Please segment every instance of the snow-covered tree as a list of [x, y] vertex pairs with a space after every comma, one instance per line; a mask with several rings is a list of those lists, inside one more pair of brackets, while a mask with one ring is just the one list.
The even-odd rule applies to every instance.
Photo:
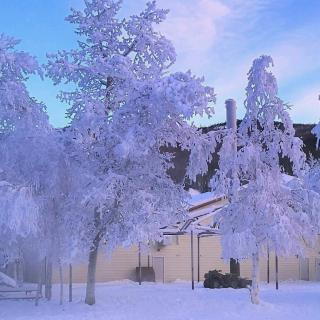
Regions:
[[[316, 149], [319, 149], [320, 145], [320, 122], [318, 122], [318, 124], [314, 126], [312, 130], [311, 131], [312, 134], [315, 135], [316, 139], [317, 139], [316, 144]], [[319, 101], [320, 99], [320, 94], [319, 96]]]
[[188, 171], [191, 178], [205, 171], [217, 138], [213, 134], [203, 135], [193, 126], [187, 122], [193, 115], [206, 113], [211, 115], [210, 102], [214, 101], [213, 89], [203, 85], [203, 79], [196, 78], [190, 72], [169, 74], [169, 68], [175, 61], [175, 52], [170, 42], [163, 36], [154, 30], [154, 26], [165, 19], [167, 11], [158, 9], [155, 2], [148, 3], [142, 13], [126, 18], [119, 18], [121, 1], [109, 0], [86, 0], [84, 11], [73, 10], [67, 20], [77, 25], [77, 33], [80, 37], [78, 48], [68, 52], [64, 51], [49, 55], [49, 62], [46, 69], [49, 76], [57, 83], [64, 81], [75, 85], [75, 91], [61, 94], [61, 99], [71, 104], [68, 113], [71, 122], [67, 132], [70, 138], [69, 144], [71, 157], [82, 167], [74, 193], [74, 207], [78, 205], [81, 216], [78, 226], [82, 241], [78, 245], [89, 252], [89, 258], [86, 303], [91, 304], [95, 302], [94, 293], [95, 271], [99, 244], [104, 241], [109, 249], [121, 245], [128, 245], [132, 243], [152, 241], [160, 236], [159, 227], [170, 224], [182, 219], [186, 211], [185, 200], [187, 196], [181, 184], [174, 184], [167, 172], [172, 165], [172, 155], [166, 152], [164, 146], [178, 146], [191, 152], [190, 163]]
[[[7, 246], [11, 248], [16, 242], [18, 237], [24, 237], [36, 231], [36, 223], [38, 215], [38, 210], [33, 197], [32, 189], [26, 180], [20, 179], [18, 172], [19, 171], [20, 159], [6, 161], [10, 155], [10, 149], [15, 150], [20, 144], [19, 140], [12, 137], [23, 136], [25, 139], [29, 139], [24, 130], [34, 123], [41, 123], [44, 118], [43, 106], [30, 97], [25, 86], [25, 80], [31, 74], [41, 74], [40, 69], [35, 59], [25, 52], [17, 51], [14, 47], [20, 42], [2, 34], [0, 36], [0, 109], [0, 142], [1, 154], [0, 177], [1, 184], [0, 189], [1, 204], [0, 227], [0, 231], [1, 247]], [[26, 159], [28, 152], [22, 156]], [[15, 176], [10, 175], [11, 171]]]
[[0, 64], [1, 68], [0, 79], [0, 89], [1, 87], [0, 104], [1, 108], [0, 113], [0, 128], [2, 136], [14, 130], [22, 130], [31, 123], [35, 123], [37, 124], [44, 123], [47, 116], [44, 111], [44, 106], [29, 96], [25, 85], [25, 81], [30, 75], [35, 74], [41, 75], [41, 70], [35, 58], [22, 51], [18, 51], [14, 48], [20, 41], [14, 39], [3, 34], [0, 34]]
[[38, 251], [40, 257], [49, 256], [53, 260], [69, 257], [71, 246], [66, 247], [69, 243], [65, 221], [63, 213], [66, 202], [65, 190], [68, 185], [67, 162], [60, 134], [50, 126], [44, 105], [30, 97], [24, 81], [32, 74], [37, 74], [41, 76], [41, 71], [35, 59], [25, 52], [18, 51], [15, 47], [19, 42], [1, 34], [0, 39], [0, 154], [1, 161], [0, 168], [0, 205], [1, 209], [0, 222], [0, 234], [1, 248], [10, 253], [9, 260], [17, 257], [22, 247], [28, 247]]
[[320, 122], [316, 125], [315, 125], [311, 131], [312, 134], [315, 135], [316, 139], [317, 139], [316, 144], [316, 149], [319, 149], [320, 143]]
[[[305, 157], [302, 151], [302, 141], [295, 137], [295, 132], [288, 111], [289, 107], [278, 97], [278, 91], [276, 79], [269, 69], [273, 62], [270, 56], [262, 56], [255, 60], [248, 74], [248, 83], [245, 104], [246, 113], [236, 135], [232, 131], [226, 139], [220, 151], [219, 171], [213, 181], [213, 186], [220, 189], [227, 194], [230, 203], [217, 217], [222, 236], [223, 257], [228, 258], [244, 259], [248, 257], [252, 259], [252, 278], [251, 299], [254, 304], [259, 303], [259, 256], [265, 254], [269, 250], [273, 251], [278, 255], [303, 254], [305, 246], [314, 243], [316, 232], [312, 225], [313, 218], [316, 214], [316, 202], [307, 202], [300, 195], [307, 191], [298, 183], [288, 185], [284, 173], [283, 163], [289, 163], [294, 176], [301, 177], [301, 171], [304, 166]], [[238, 150], [234, 150], [232, 142], [238, 139]]]

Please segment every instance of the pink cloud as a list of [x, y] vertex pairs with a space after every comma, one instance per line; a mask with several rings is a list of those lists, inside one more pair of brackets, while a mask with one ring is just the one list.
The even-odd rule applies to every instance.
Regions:
[[295, 122], [300, 122], [317, 123], [320, 119], [320, 103], [319, 99], [320, 89], [320, 81], [319, 83], [309, 88], [303, 90], [299, 92], [294, 96], [292, 101], [293, 107], [290, 112], [292, 116], [295, 120]]
[[176, 48], [178, 55], [178, 61], [180, 65], [191, 67], [193, 69], [197, 69], [205, 64], [208, 60], [208, 56], [210, 49], [216, 45], [220, 31], [219, 26], [222, 22], [230, 13], [230, 8], [221, 1], [217, 0], [196, 0], [191, 2], [178, 0], [174, 1], [168, 0], [159, 0], [159, 7], [169, 8], [170, 12], [167, 19], [160, 28], [160, 31], [166, 35], [173, 43]]

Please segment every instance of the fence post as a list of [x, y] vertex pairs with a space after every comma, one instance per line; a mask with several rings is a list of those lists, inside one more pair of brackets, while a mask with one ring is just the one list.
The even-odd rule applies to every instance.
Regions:
[[139, 272], [139, 285], [141, 285], [142, 278], [141, 267], [141, 242], [139, 242], [139, 246], [138, 251], [139, 249], [138, 256]]
[[194, 290], [194, 260], [193, 243], [193, 230], [191, 230], [191, 244], [190, 242], [191, 246], [191, 272], [192, 286], [192, 290]]
[[275, 260], [276, 274], [276, 289], [277, 291], [279, 287], [278, 276], [278, 257], [276, 254]]
[[198, 282], [200, 282], [200, 238], [198, 234], [197, 239], [197, 246], [198, 252], [197, 250], [198, 258], [197, 260], [198, 264]]
[[270, 254], [269, 249], [268, 247], [267, 254], [267, 283], [271, 282], [270, 281]]
[[72, 264], [69, 264], [69, 302], [72, 302]]

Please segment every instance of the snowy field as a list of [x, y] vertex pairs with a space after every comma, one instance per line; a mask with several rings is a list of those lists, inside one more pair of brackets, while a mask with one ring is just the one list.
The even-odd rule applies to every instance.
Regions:
[[37, 308], [32, 301], [0, 301], [0, 320], [101, 320], [126, 319], [141, 320], [145, 319], [152, 320], [160, 319], [185, 320], [198, 319], [202, 320], [213, 319], [221, 320], [226, 319], [246, 319], [260, 320], [264, 319], [283, 320], [320, 319], [320, 283], [296, 282], [281, 283], [279, 292], [275, 290], [274, 284], [262, 285], [261, 295], [262, 301], [261, 305], [255, 306], [250, 303], [247, 289], [236, 290], [232, 289], [220, 289], [216, 290], [204, 289], [200, 283], [193, 292], [190, 287], [190, 283], [180, 282], [169, 284], [158, 284], [144, 283], [141, 287], [136, 283], [125, 281], [97, 285], [97, 304], [93, 306], [84, 305], [84, 285], [78, 285], [74, 290], [74, 302], [70, 303], [66, 302], [61, 307], [58, 302], [58, 293], [54, 291], [54, 299], [50, 303], [40, 299], [40, 304]]

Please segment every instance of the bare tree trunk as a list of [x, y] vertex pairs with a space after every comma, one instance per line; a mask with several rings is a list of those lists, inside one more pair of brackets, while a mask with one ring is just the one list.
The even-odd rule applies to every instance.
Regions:
[[260, 300], [259, 302], [259, 255], [260, 254], [256, 253], [252, 255], [252, 279], [251, 296], [251, 302], [254, 304], [259, 304]]
[[61, 261], [59, 261], [59, 273], [60, 289], [60, 305], [64, 304], [63, 303], [63, 274]]
[[98, 252], [99, 242], [100, 242], [99, 237], [94, 241], [94, 245], [89, 254], [88, 272], [87, 275], [86, 295], [85, 302], [86, 304], [91, 305], [95, 304], [95, 284], [96, 268]]

